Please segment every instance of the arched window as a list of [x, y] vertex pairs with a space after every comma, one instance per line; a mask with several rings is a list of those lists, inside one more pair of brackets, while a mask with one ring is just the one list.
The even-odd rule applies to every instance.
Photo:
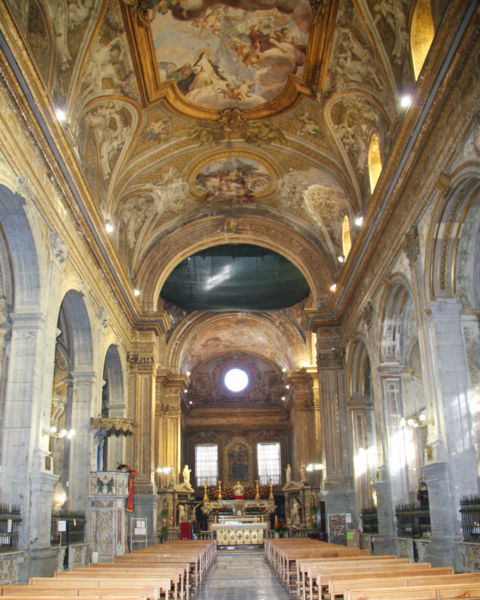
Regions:
[[350, 224], [348, 215], [344, 215], [342, 223], [342, 245], [343, 255], [346, 260], [351, 248], [351, 241]]
[[435, 33], [430, 0], [418, 0], [413, 15], [411, 27], [411, 49], [415, 80], [417, 80], [433, 40]]
[[373, 193], [382, 170], [382, 164], [379, 139], [377, 133], [373, 132], [370, 141], [368, 153], [368, 164], [370, 184], [371, 193]]

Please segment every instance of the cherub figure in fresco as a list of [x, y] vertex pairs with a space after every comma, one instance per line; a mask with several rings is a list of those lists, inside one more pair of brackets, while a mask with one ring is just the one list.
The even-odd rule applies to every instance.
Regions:
[[220, 93], [225, 97], [239, 103], [252, 96], [249, 92], [254, 85], [255, 84], [247, 79], [243, 79], [240, 83], [233, 81], [226, 81], [225, 86], [220, 89]]
[[259, 46], [251, 43], [248, 43], [244, 40], [240, 38], [234, 38], [231, 48], [236, 53], [232, 60], [236, 63], [239, 58], [247, 68], [249, 70], [261, 62], [263, 58], [259, 50]]

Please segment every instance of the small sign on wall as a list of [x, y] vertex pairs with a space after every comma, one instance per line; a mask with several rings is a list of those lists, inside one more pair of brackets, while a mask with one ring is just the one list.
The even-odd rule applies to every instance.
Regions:
[[66, 521], [64, 520], [61, 520], [57, 521], [57, 532], [66, 532]]

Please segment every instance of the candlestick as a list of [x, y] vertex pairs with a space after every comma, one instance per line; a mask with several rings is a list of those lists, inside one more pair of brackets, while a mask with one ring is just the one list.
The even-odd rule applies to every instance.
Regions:
[[218, 500], [221, 500], [222, 498], [222, 493], [221, 480], [219, 480], [218, 483]]
[[204, 485], [204, 493], [203, 502], [205, 503], [209, 501], [207, 490], [207, 480], [205, 480]]
[[270, 487], [269, 500], [274, 500], [273, 491], [273, 480], [274, 479], [270, 478]]
[[256, 500], [260, 498], [259, 493], [259, 489], [258, 480], [255, 480], [256, 488], [256, 493], [255, 498]]

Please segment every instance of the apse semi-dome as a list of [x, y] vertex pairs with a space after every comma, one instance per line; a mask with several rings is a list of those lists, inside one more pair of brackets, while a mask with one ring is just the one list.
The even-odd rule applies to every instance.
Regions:
[[165, 281], [160, 295], [163, 300], [174, 304], [186, 310], [225, 311], [266, 311], [283, 309], [294, 305], [307, 297], [310, 291], [307, 281], [297, 267], [284, 257], [274, 251], [254, 245], [244, 244], [235, 245], [227, 244], [207, 248], [188, 257], [176, 266]]

